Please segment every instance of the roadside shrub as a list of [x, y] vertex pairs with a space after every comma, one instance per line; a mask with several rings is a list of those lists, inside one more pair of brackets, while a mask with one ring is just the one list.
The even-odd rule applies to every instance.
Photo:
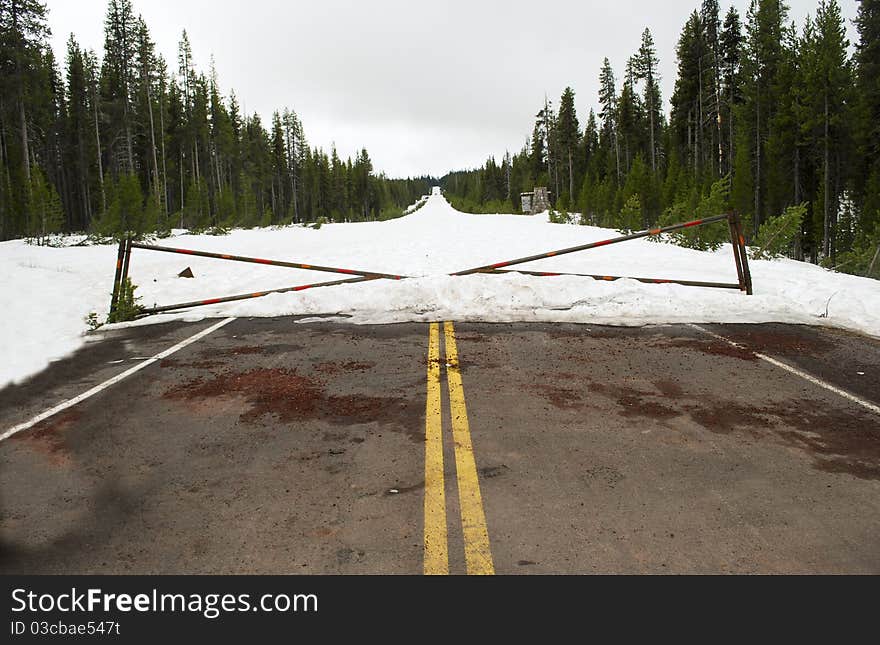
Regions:
[[628, 234], [640, 230], [643, 219], [642, 216], [642, 208], [640, 196], [634, 193], [628, 199], [619, 213], [616, 224], [617, 230], [623, 234]]
[[559, 211], [552, 209], [549, 212], [549, 223], [564, 224], [570, 223], [571, 219], [569, 214], [565, 210]]
[[[697, 200], [695, 194], [686, 200], [678, 201], [664, 211], [659, 220], [658, 226], [662, 227], [687, 221], [721, 215], [729, 210], [730, 180], [729, 176], [712, 183], [709, 194]], [[716, 223], [679, 230], [662, 236], [667, 240], [684, 247], [700, 250], [716, 250], [731, 238], [727, 221], [721, 221]], [[647, 238], [656, 240], [659, 238]]]
[[103, 325], [99, 320], [96, 312], [89, 312], [89, 313], [84, 320], [88, 326], [91, 331], [93, 331], [101, 327]]
[[834, 270], [870, 278], [880, 279], [880, 226], [872, 235], [865, 235], [856, 240], [851, 250], [837, 254], [837, 264], [830, 268]]
[[765, 221], [759, 228], [758, 233], [750, 249], [750, 255], [752, 259], [770, 259], [784, 255], [792, 248], [808, 206], [804, 203], [794, 206], [788, 207], [783, 214]]
[[109, 315], [107, 321], [109, 323], [123, 322], [133, 320], [139, 316], [143, 308], [138, 302], [142, 299], [138, 296], [134, 296], [137, 286], [133, 284], [130, 278], [126, 278], [119, 291], [116, 310]]

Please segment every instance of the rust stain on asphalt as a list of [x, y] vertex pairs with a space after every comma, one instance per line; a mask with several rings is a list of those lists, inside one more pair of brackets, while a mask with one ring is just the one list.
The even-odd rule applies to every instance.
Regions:
[[219, 350], [209, 350], [211, 355], [230, 356], [261, 354], [266, 353], [266, 346], [238, 346], [236, 347]]
[[781, 331], [769, 331], [761, 329], [750, 329], [745, 331], [731, 333], [732, 338], [761, 352], [773, 352], [788, 355], [810, 355], [815, 356], [823, 354], [833, 349], [833, 344], [814, 333], [806, 334], [801, 330], [789, 332]]
[[322, 389], [315, 382], [292, 371], [273, 368], [259, 368], [241, 373], [223, 373], [209, 380], [197, 379], [173, 387], [164, 394], [164, 398], [185, 400], [202, 399], [209, 399], [222, 396], [243, 395], [252, 407], [241, 415], [241, 421], [251, 422], [270, 412], [276, 414], [281, 420], [286, 422], [313, 412], [322, 396]]
[[533, 391], [542, 396], [549, 402], [556, 407], [562, 409], [577, 409], [583, 407], [582, 395], [574, 389], [551, 385], [543, 383], [539, 383], [529, 386]]
[[717, 434], [728, 434], [736, 430], [749, 430], [752, 436], [760, 436], [755, 429], [766, 429], [772, 427], [772, 417], [767, 415], [764, 411], [751, 406], [729, 401], [701, 401], [697, 399], [692, 399], [698, 402], [694, 405], [683, 406], [694, 421], [708, 430]]
[[593, 392], [614, 400], [622, 408], [621, 415], [628, 417], [637, 416], [658, 419], [666, 419], [679, 416], [683, 413], [655, 399], [665, 396], [661, 393], [639, 389], [633, 386], [619, 384], [615, 385], [588, 380], [588, 388]]
[[46, 458], [52, 466], [65, 467], [69, 465], [71, 460], [65, 436], [68, 429], [80, 419], [81, 413], [75, 409], [70, 409], [38, 424], [30, 429], [13, 436], [13, 440], [23, 443]]
[[588, 381], [588, 389], [615, 402], [621, 408], [620, 415], [627, 417], [638, 416], [662, 421], [687, 414], [697, 424], [710, 432], [723, 435], [742, 434], [758, 440], [770, 438], [806, 453], [812, 457], [814, 467], [825, 472], [849, 474], [860, 479], [880, 480], [880, 419], [869, 413], [805, 398], [787, 400], [774, 405], [754, 406], [731, 400], [707, 400], [698, 396], [685, 394], [678, 385], [667, 381], [655, 381], [656, 392], [622, 384], [611, 384]]
[[823, 406], [817, 401], [801, 399], [774, 410], [789, 428], [777, 428], [776, 432], [784, 440], [816, 457], [815, 467], [826, 472], [837, 473], [846, 473], [862, 479], [880, 480], [880, 419], [866, 412]]
[[314, 370], [326, 374], [336, 374], [342, 372], [363, 372], [371, 369], [375, 367], [375, 363], [369, 362], [363, 362], [350, 361], [342, 363], [334, 362], [328, 362], [318, 363], [314, 365]]
[[474, 342], [483, 343], [488, 342], [490, 338], [482, 334], [475, 332], [465, 332], [467, 333], [460, 334], [456, 333], [456, 340], [464, 342]]
[[177, 359], [167, 358], [160, 361], [160, 368], [180, 368], [203, 369], [215, 369], [222, 366], [222, 362], [212, 361], [204, 361], [182, 362]]
[[227, 348], [202, 350], [201, 355], [209, 358], [224, 357], [233, 357], [249, 355], [273, 355], [285, 353], [294, 353], [302, 350], [303, 346], [294, 344], [270, 343], [269, 344], [253, 345], [240, 345]]
[[713, 356], [721, 356], [751, 361], [759, 360], [754, 352], [748, 349], [744, 349], [719, 340], [711, 339], [691, 339], [681, 338], [679, 339], [663, 339], [650, 346], [661, 348], [678, 348], [694, 350]]
[[670, 380], [659, 380], [654, 382], [655, 387], [657, 388], [664, 397], [671, 398], [681, 398], [683, 395], [683, 390], [679, 384]]
[[217, 399], [239, 397], [247, 408], [239, 417], [242, 422], [250, 424], [262, 423], [265, 417], [273, 415], [282, 423], [289, 424], [297, 421], [324, 420], [335, 424], [348, 425], [374, 422], [383, 425], [389, 425], [408, 434], [415, 441], [424, 440], [419, 431], [422, 406], [416, 401], [394, 396], [373, 396], [362, 394], [327, 395], [324, 384], [316, 379], [298, 374], [295, 370], [272, 368], [256, 368], [242, 373], [226, 372], [209, 379], [196, 379], [174, 386], [164, 393], [164, 398], [188, 402], [200, 402], [209, 406]]

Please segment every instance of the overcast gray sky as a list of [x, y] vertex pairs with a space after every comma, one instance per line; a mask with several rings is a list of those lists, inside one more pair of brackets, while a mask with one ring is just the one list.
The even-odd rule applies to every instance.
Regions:
[[[664, 111], [673, 88], [676, 68], [674, 48], [683, 23], [700, 2], [693, 0], [583, 2], [572, 0], [442, 0], [428, 3], [420, 0], [133, 0], [135, 11], [144, 16], [159, 51], [175, 70], [181, 31], [187, 29], [198, 68], [206, 72], [213, 54], [224, 94], [233, 89], [249, 113], [258, 112], [266, 121], [274, 110], [289, 106], [301, 116], [310, 143], [328, 149], [333, 141], [344, 158], [366, 145], [376, 169], [392, 176], [432, 174], [481, 165], [488, 155], [520, 150], [546, 93], [555, 103], [566, 85], [574, 87], [579, 118], [584, 125], [590, 108], [597, 105], [598, 74], [603, 57], [608, 56], [619, 80], [627, 58], [637, 50], [644, 27], [651, 28], [661, 63]], [[103, 22], [108, 0], [48, 0], [53, 44], [61, 62], [64, 58], [65, 44], [72, 31], [81, 45], [103, 52]], [[819, 0], [790, 0], [791, 17], [800, 27], [807, 12], [814, 15]], [[840, 0], [851, 42], [855, 40], [856, 0]], [[749, 0], [737, 0], [733, 3], [744, 19]], [[721, 0], [722, 17], [731, 3]]]

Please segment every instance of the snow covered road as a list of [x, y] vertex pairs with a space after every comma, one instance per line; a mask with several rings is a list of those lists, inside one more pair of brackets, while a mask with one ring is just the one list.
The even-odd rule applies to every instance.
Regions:
[[[379, 280], [215, 305], [152, 317], [134, 324], [233, 316], [243, 317], [339, 313], [355, 324], [444, 320], [495, 322], [573, 322], [629, 326], [686, 322], [780, 322], [832, 326], [880, 337], [880, 282], [836, 273], [792, 260], [752, 261], [755, 296], [747, 297], [737, 291], [639, 283], [631, 280], [608, 282], [569, 276], [546, 278], [517, 274], [451, 277], [446, 274], [480, 265], [613, 237], [617, 234], [609, 229], [549, 223], [547, 216], [469, 215], [453, 210], [441, 195], [432, 195], [419, 211], [393, 221], [325, 225], [318, 230], [302, 227], [233, 231], [229, 236], [177, 235], [163, 245], [415, 276], [405, 281]], [[93, 311], [103, 318], [108, 308], [117, 248], [110, 246], [40, 248], [15, 241], [0, 243], [0, 307], [5, 312], [0, 322], [0, 386], [26, 378], [87, 342], [85, 317]], [[325, 281], [330, 274], [179, 256], [135, 250], [130, 273], [145, 306], [182, 302]], [[522, 269], [736, 282], [736, 273], [729, 244], [715, 252], [701, 252], [661, 243], [639, 240], [517, 266]], [[194, 280], [176, 277], [188, 265], [195, 274]]]

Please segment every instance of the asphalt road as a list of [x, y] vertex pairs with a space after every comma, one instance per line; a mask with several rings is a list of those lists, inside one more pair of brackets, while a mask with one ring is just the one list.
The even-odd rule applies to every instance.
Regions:
[[[688, 325], [627, 329], [583, 325], [455, 323], [454, 330], [422, 324], [363, 326], [278, 319], [238, 319], [81, 403], [0, 443], [0, 573], [650, 573], [880, 572], [880, 413], [758, 357], [764, 354], [875, 406], [880, 405], [880, 341], [836, 330], [778, 325], [704, 325], [704, 329], [742, 344], [738, 348]], [[102, 333], [78, 353], [22, 384], [0, 390], [0, 433], [176, 344], [217, 321], [142, 326]]]

